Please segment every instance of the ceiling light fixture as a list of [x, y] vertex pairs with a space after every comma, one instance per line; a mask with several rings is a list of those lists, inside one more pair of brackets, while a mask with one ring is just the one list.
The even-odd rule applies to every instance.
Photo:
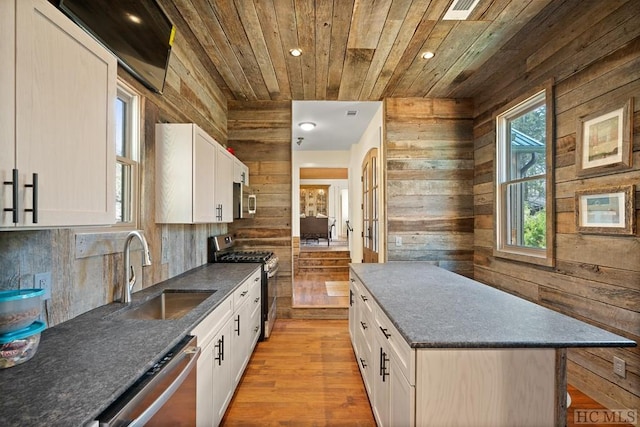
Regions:
[[420, 56], [424, 59], [430, 59], [434, 57], [435, 55], [434, 53], [430, 51], [426, 51]]
[[316, 126], [316, 124], [312, 122], [301, 122], [300, 124], [299, 122], [299, 127], [303, 130], [308, 131], [313, 130]]
[[302, 55], [302, 50], [298, 48], [294, 48], [289, 50], [290, 55], [295, 56], [293, 57], [298, 57]]
[[141, 18], [133, 14], [129, 13], [126, 14], [126, 15], [129, 20], [134, 23], [139, 24], [142, 22]]

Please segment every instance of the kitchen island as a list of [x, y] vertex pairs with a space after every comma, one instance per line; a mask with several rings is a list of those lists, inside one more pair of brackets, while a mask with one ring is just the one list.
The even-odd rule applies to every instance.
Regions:
[[[112, 303], [97, 308], [75, 318], [43, 331], [39, 348], [34, 357], [26, 363], [0, 371], [0, 387], [3, 395], [0, 401], [0, 426], [82, 426], [91, 421], [126, 390], [162, 356], [187, 335], [235, 291], [239, 285], [261, 268], [259, 264], [232, 264], [216, 263], [201, 266], [133, 294], [131, 306], [120, 303]], [[122, 318], [121, 314], [138, 306], [166, 290], [216, 291], [181, 318], [174, 320], [147, 320]]]
[[352, 342], [377, 423], [382, 426], [407, 425], [506, 426], [520, 425], [541, 426], [560, 426], [566, 423], [566, 349], [570, 347], [615, 347], [636, 346], [635, 342], [478, 282], [426, 263], [418, 262], [391, 262], [384, 264], [352, 264], [349, 324]]

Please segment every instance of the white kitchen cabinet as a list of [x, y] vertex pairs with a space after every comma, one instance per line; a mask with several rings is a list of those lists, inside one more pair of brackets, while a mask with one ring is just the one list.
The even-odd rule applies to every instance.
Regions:
[[240, 183], [246, 186], [250, 185], [249, 184], [249, 171], [248, 167], [237, 158], [234, 158], [234, 176], [233, 183]]
[[261, 271], [259, 268], [247, 279], [191, 332], [197, 339], [202, 351], [197, 367], [197, 426], [217, 426], [222, 419], [251, 356], [260, 334], [261, 314], [261, 293], [260, 285]]
[[228, 402], [227, 395], [233, 395], [233, 388], [231, 384], [231, 361], [229, 356], [230, 346], [230, 325], [233, 312], [233, 298], [227, 298], [195, 328], [191, 333], [197, 337], [198, 346], [203, 350], [197, 364], [197, 397], [196, 401], [197, 421], [197, 426], [212, 426], [217, 424], [221, 418], [220, 412], [224, 413]]
[[366, 390], [369, 396], [372, 396], [372, 385], [375, 371], [374, 364], [375, 359], [373, 353], [374, 335], [371, 306], [372, 302], [365, 288], [355, 279], [351, 277], [350, 286], [350, 307], [349, 311], [350, 329], [356, 357]]
[[233, 221], [232, 205], [233, 201], [233, 156], [196, 124], [164, 124], [156, 124], [156, 222], [188, 224], [199, 223], [228, 223]]
[[216, 210], [216, 222], [229, 223], [233, 221], [233, 185], [234, 163], [234, 156], [223, 147], [218, 144], [216, 155], [215, 188], [214, 195]]
[[214, 197], [214, 185], [216, 177], [216, 166], [217, 144], [207, 133], [195, 124], [156, 124], [156, 223], [211, 223], [216, 222], [216, 207]]
[[415, 426], [415, 380], [415, 353], [375, 302], [366, 288], [353, 274], [350, 279], [350, 293], [349, 326], [352, 342], [359, 367], [377, 425], [382, 427], [391, 426]]
[[[256, 288], [258, 298], [260, 294], [260, 270], [258, 270], [237, 289], [234, 293], [234, 303], [235, 309], [233, 321], [234, 321], [232, 338], [233, 358], [232, 366], [233, 376], [233, 383], [237, 386], [248, 363], [255, 346], [256, 329], [255, 318], [252, 320], [256, 305], [260, 305], [260, 300], [256, 301]], [[260, 326], [258, 322], [258, 332]]]
[[[2, 0], [0, 4], [0, 58], [0, 97], [2, 101], [0, 108], [0, 179], [4, 184], [0, 192], [0, 227], [5, 228], [100, 225], [113, 224], [115, 220], [115, 177], [114, 108], [116, 96], [117, 59], [46, 0]], [[35, 173], [38, 181], [33, 187]]]
[[[382, 427], [405, 426], [409, 427], [415, 425], [415, 415], [412, 410], [415, 398], [415, 388], [406, 377], [401, 355], [396, 350], [391, 341], [397, 333], [396, 328], [390, 329], [384, 320], [379, 323], [377, 317], [381, 315], [376, 312], [376, 323], [373, 353], [374, 359], [374, 373], [371, 387], [373, 391], [373, 402], [372, 407], [377, 424]], [[410, 354], [414, 353], [405, 342], [406, 349]], [[398, 334], [397, 336], [401, 341], [402, 339]]]

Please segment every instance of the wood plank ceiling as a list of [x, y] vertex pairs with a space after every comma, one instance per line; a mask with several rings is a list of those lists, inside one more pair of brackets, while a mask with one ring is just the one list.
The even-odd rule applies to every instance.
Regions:
[[[178, 37], [186, 37], [200, 45], [203, 56], [214, 74], [217, 84], [229, 100], [380, 100], [387, 97], [475, 97], [483, 92], [484, 82], [499, 70], [503, 70], [520, 51], [521, 43], [531, 47], [531, 37], [534, 33], [537, 47], [553, 36], [553, 28], [586, 0], [481, 0], [467, 21], [452, 21], [441, 18], [454, 0], [158, 0], [178, 27]], [[432, 60], [423, 60], [420, 55], [427, 50], [436, 53]], [[303, 53], [299, 58], [288, 54], [291, 48], [300, 48]]]

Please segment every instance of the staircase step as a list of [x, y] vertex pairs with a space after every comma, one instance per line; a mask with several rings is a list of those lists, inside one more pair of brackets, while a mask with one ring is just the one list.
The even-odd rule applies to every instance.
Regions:
[[350, 251], [346, 250], [347, 251], [301, 251], [299, 254], [299, 258], [350, 258]]
[[348, 274], [349, 268], [344, 266], [312, 266], [308, 267], [304, 266], [299, 266], [297, 271], [301, 274], [317, 273], [320, 274], [325, 273], [329, 273], [333, 274], [343, 272]]
[[309, 266], [307, 267], [316, 266], [324, 266], [328, 267], [339, 266], [347, 266], [351, 262], [351, 258], [319, 258], [321, 259], [313, 258], [303, 258], [299, 259], [299, 266]]

